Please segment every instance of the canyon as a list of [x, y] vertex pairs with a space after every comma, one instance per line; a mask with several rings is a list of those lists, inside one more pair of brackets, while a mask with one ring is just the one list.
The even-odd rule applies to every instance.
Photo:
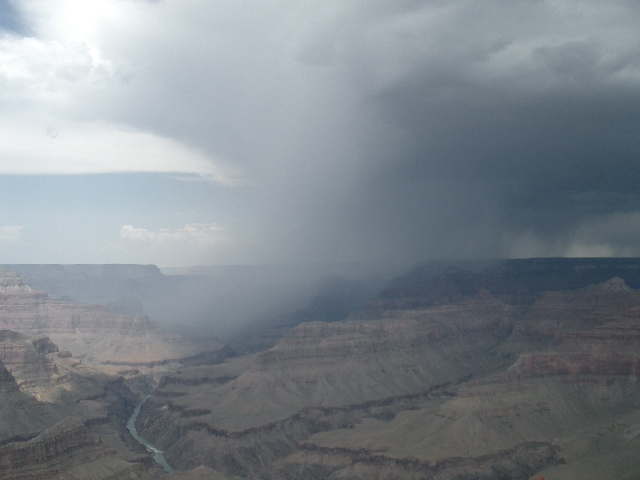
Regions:
[[[218, 362], [228, 354], [228, 349], [216, 342], [209, 342], [205, 349], [176, 333], [158, 328], [148, 317], [131, 317], [116, 313], [101, 305], [81, 305], [51, 298], [44, 292], [35, 291], [17, 274], [0, 268], [0, 414], [0, 478], [84, 478], [103, 479], [156, 478], [163, 473], [146, 451], [127, 431], [126, 422], [134, 409], [153, 388], [164, 373], [175, 370], [178, 364], [198, 365], [203, 362]], [[194, 478], [203, 477], [196, 472]]]
[[[72, 303], [35, 290], [20, 276], [5, 269], [0, 271], [0, 414], [0, 478], [101, 478], [324, 479], [590, 479], [636, 479], [640, 474], [640, 384], [640, 262], [636, 259], [536, 259], [495, 262], [472, 269], [419, 267], [392, 281], [366, 304], [339, 321], [307, 321], [289, 326], [270, 347], [239, 356], [221, 341], [196, 341], [157, 326], [148, 316], [117, 313], [106, 306]], [[137, 406], [136, 432], [162, 453], [175, 472], [168, 475], [130, 434], [125, 425]]]
[[229, 474], [250, 478], [350, 478], [529, 478], [541, 474], [549, 478], [635, 478], [640, 464], [636, 461], [638, 414], [639, 293], [618, 277], [572, 290], [521, 292], [505, 291], [507, 282], [495, 283], [497, 295], [484, 285], [464, 291], [459, 280], [475, 277], [472, 273], [452, 270], [430, 280], [440, 288], [414, 294], [408, 306], [407, 295], [394, 297], [387, 291], [361, 311], [338, 323], [305, 323], [290, 330], [275, 347], [249, 358], [231, 359], [220, 365], [184, 369], [166, 376], [140, 412], [140, 431], [162, 448], [170, 462], [183, 469], [202, 463]]

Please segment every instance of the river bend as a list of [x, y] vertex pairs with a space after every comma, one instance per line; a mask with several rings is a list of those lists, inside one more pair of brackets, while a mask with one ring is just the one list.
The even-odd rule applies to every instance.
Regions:
[[142, 407], [149, 397], [148, 394], [141, 403], [134, 410], [126, 425], [129, 431], [136, 441], [137, 441], [143, 445], [154, 454], [153, 459], [168, 473], [172, 473], [173, 469], [167, 463], [162, 452], [153, 446], [144, 439], [138, 435], [135, 425], [135, 423]]

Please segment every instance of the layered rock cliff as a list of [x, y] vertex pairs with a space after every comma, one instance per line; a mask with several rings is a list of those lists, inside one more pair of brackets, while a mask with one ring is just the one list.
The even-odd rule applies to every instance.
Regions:
[[15, 272], [21, 277], [26, 279], [27, 283], [35, 289], [47, 292], [54, 297], [72, 296], [74, 300], [87, 304], [105, 304], [111, 301], [128, 298], [150, 292], [162, 285], [165, 279], [156, 265], [111, 264], [55, 265], [21, 264], [23, 265], [4, 265], [5, 270]]
[[126, 385], [123, 376], [106, 374], [86, 366], [66, 353], [57, 352], [57, 347], [45, 337], [33, 337], [10, 331], [0, 331], [0, 350], [7, 362], [7, 370], [2, 363], [0, 387], [0, 445], [15, 441], [28, 440], [62, 419], [73, 416], [81, 419], [93, 434], [99, 434], [111, 448], [117, 452], [120, 459], [140, 463], [148, 459], [144, 452], [128, 434], [124, 424], [138, 402], [138, 398]]
[[21, 391], [12, 374], [5, 367], [0, 360], [0, 445], [15, 440], [23, 440], [31, 438], [65, 417], [66, 413], [64, 409], [55, 405], [40, 402], [31, 396]]
[[0, 359], [12, 374], [16, 380], [20, 390], [41, 399], [46, 390], [63, 379], [54, 363], [45, 356], [49, 353], [54, 353], [58, 351], [58, 347], [45, 336], [32, 339], [26, 335], [8, 330], [0, 330]]
[[[340, 323], [306, 323], [291, 330], [274, 348], [254, 356], [217, 366], [183, 370], [167, 377], [142, 410], [138, 425], [140, 433], [163, 449], [171, 464], [183, 469], [205, 464], [228, 475], [276, 479], [400, 478], [415, 479], [493, 478], [528, 479], [539, 473], [549, 478], [585, 478], [585, 463], [600, 478], [631, 478], [640, 473], [640, 463], [633, 454], [640, 445], [640, 392], [637, 381], [640, 356], [640, 293], [618, 278], [576, 290], [540, 293], [523, 301], [523, 295], [493, 295], [486, 289], [445, 298], [431, 306], [408, 309], [403, 299], [366, 309], [364, 313]], [[446, 278], [434, 283], [448, 285]]]
[[[0, 331], [0, 349], [9, 369], [0, 369], [0, 416], [10, 418], [14, 424], [0, 425], [0, 441], [17, 474], [51, 475], [57, 464], [68, 478], [134, 477], [147, 475], [148, 458], [128, 444], [122, 426], [138, 397], [127, 387], [160, 365], [166, 367], [157, 389], [144, 405], [137, 421], [138, 433], [163, 451], [170, 465], [189, 472], [173, 474], [174, 478], [329, 479], [525, 479], [634, 479], [640, 476], [640, 301], [640, 293], [632, 287], [640, 263], [585, 261], [561, 262], [560, 270], [551, 268], [554, 262], [522, 261], [476, 273], [450, 270], [417, 289], [388, 290], [361, 313], [339, 323], [309, 322], [290, 330], [274, 348], [256, 355], [232, 359], [214, 366], [225, 354], [195, 354], [180, 363], [154, 360], [137, 363], [127, 349], [159, 346], [156, 327], [147, 320], [53, 300], [28, 288], [16, 275], [7, 275], [5, 292], [0, 292], [0, 321], [30, 327], [22, 334]], [[85, 426], [63, 424], [45, 435], [41, 431], [72, 415]], [[67, 352], [73, 344], [93, 346], [93, 356], [83, 349]], [[69, 434], [86, 439], [84, 446], [65, 440]], [[54, 338], [69, 342], [55, 351]]]
[[25, 442], [13, 442], [0, 447], [0, 479], [19, 479], [48, 480], [54, 478], [61, 480], [83, 479], [100, 480], [125, 480], [150, 478], [142, 464], [126, 462], [117, 458], [115, 452], [105, 447], [98, 436], [91, 434], [78, 418], [66, 418], [34, 438]]
[[32, 290], [26, 283], [17, 273], [10, 271], [6, 270], [2, 267], [0, 267], [0, 293], [4, 294], [21, 293], [30, 293]]
[[[514, 322], [514, 332], [505, 343], [509, 351], [533, 345], [544, 346], [540, 351], [523, 351], [508, 370], [462, 382], [453, 398], [422, 402], [417, 409], [403, 411], [390, 421], [365, 420], [351, 429], [339, 429], [313, 435], [300, 450], [279, 462], [278, 472], [309, 470], [323, 466], [328, 478], [337, 478], [349, 471], [350, 478], [369, 478], [383, 470], [370, 467], [376, 457], [397, 459], [414, 458], [429, 465], [453, 465], [456, 459], [477, 459], [498, 458], [506, 452], [514, 452], [531, 443], [546, 447], [547, 457], [526, 456], [526, 461], [501, 474], [507, 478], [527, 478], [537, 471], [549, 478], [633, 478], [640, 470], [640, 463], [633, 454], [639, 446], [640, 398], [637, 367], [640, 354], [639, 320], [636, 313], [640, 304], [639, 292], [629, 288], [618, 278], [604, 283], [578, 290], [545, 294]], [[457, 478], [460, 472], [446, 468], [422, 478]], [[410, 468], [400, 468], [396, 462], [394, 472], [402, 478], [413, 478]], [[480, 462], [474, 468], [474, 478], [484, 478]], [[311, 452], [325, 454], [315, 460]], [[498, 464], [491, 468], [507, 468]]]
[[37, 336], [47, 335], [62, 350], [71, 352], [73, 356], [94, 364], [129, 365], [149, 368], [184, 358], [193, 357], [204, 353], [204, 348], [215, 350], [221, 349], [222, 345], [197, 346], [176, 333], [160, 329], [146, 316], [130, 317], [118, 314], [101, 305], [80, 305], [62, 301], [53, 300], [45, 293], [33, 291], [18, 277], [13, 273], [0, 268], [0, 287], [6, 290], [0, 292], [0, 328]]
[[[209, 344], [206, 349], [196, 346], [178, 334], [159, 329], [145, 316], [133, 317], [117, 314], [101, 305], [80, 305], [50, 299], [46, 293], [34, 291], [16, 274], [0, 269], [0, 363], [0, 397], [0, 445], [14, 442], [16, 451], [5, 450], [9, 478], [136, 478], [151, 469], [158, 475], [159, 471], [143, 447], [134, 440], [126, 429], [125, 424], [135, 407], [164, 372], [172, 371], [180, 365], [198, 365], [219, 362], [231, 353], [219, 344]], [[86, 452], [71, 445], [68, 450], [57, 450], [57, 438], [78, 435], [80, 430], [42, 432], [61, 420], [72, 417], [79, 419], [88, 445], [95, 439], [101, 445], [100, 452], [91, 450], [93, 456], [108, 450], [107, 460], [98, 462], [93, 458], [75, 463], [78, 458], [88, 457]], [[51, 458], [40, 456], [42, 448], [51, 454]], [[28, 443], [38, 434], [44, 435], [35, 443]]]

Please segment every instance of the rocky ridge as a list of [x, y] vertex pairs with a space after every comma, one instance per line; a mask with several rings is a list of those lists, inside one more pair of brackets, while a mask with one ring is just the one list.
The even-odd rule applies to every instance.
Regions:
[[94, 365], [132, 366], [150, 370], [186, 358], [196, 359], [208, 351], [218, 351], [224, 347], [220, 344], [209, 345], [205, 348], [195, 345], [177, 333], [160, 329], [146, 316], [130, 317], [118, 314], [101, 305], [81, 305], [63, 301], [52, 300], [46, 293], [33, 291], [14, 273], [0, 268], [0, 283], [6, 291], [0, 291], [0, 328], [36, 336], [48, 336], [61, 350], [68, 351], [75, 357]]
[[[216, 362], [230, 353], [214, 344], [209, 351], [193, 345], [177, 334], [160, 330], [146, 317], [134, 318], [116, 314], [105, 307], [76, 305], [68, 302], [51, 300], [46, 293], [33, 291], [18, 275], [0, 269], [0, 325], [6, 329], [0, 331], [0, 443], [6, 446], [0, 453], [0, 478], [155, 478], [162, 474], [144, 448], [132, 438], [124, 425], [133, 410], [163, 372], [172, 371], [181, 360], [187, 365]], [[60, 349], [53, 339], [64, 345]]]
[[117, 458], [115, 452], [105, 447], [98, 436], [90, 433], [78, 418], [68, 417], [29, 441], [10, 443], [0, 447], [0, 479], [10, 479], [27, 478], [35, 480], [47, 480], [53, 478], [64, 480], [80, 479], [89, 480], [125, 480], [148, 478], [141, 464], [126, 462]]
[[456, 267], [450, 267], [436, 275], [430, 264], [415, 268], [407, 274], [397, 278], [363, 309], [360, 315], [376, 315], [381, 311], [393, 309], [412, 309], [459, 301], [473, 296], [485, 290], [514, 304], [527, 304], [534, 301], [545, 292], [573, 290], [605, 282], [612, 278], [618, 277], [633, 289], [640, 289], [640, 258], [533, 258], [525, 259], [497, 260], [479, 270], [472, 270]]
[[257, 355], [216, 366], [182, 370], [167, 377], [146, 404], [139, 418], [139, 431], [162, 448], [169, 461], [184, 469], [202, 463], [226, 474], [249, 478], [310, 479], [414, 478], [419, 479], [499, 478], [528, 479], [541, 473], [548, 478], [584, 478], [585, 464], [600, 478], [635, 478], [640, 468], [632, 453], [640, 446], [638, 364], [640, 357], [640, 293], [616, 277], [603, 283], [574, 290], [540, 293], [523, 303], [522, 295], [493, 295], [487, 288], [417, 308], [407, 308], [403, 300], [374, 306], [342, 323], [306, 323], [293, 329], [273, 348]]
[[[137, 423], [139, 433], [163, 451], [170, 464], [184, 470], [167, 478], [358, 479], [529, 479], [542, 476], [548, 479], [636, 479], [639, 473], [640, 421], [638, 370], [640, 351], [640, 294], [617, 276], [579, 289], [542, 291], [541, 285], [568, 285], [565, 276], [549, 271], [549, 262], [524, 262], [518, 269], [543, 272], [544, 281], [513, 281], [509, 269], [482, 273], [450, 271], [432, 282], [438, 290], [421, 289], [417, 305], [387, 291], [371, 307], [341, 323], [311, 322], [292, 329], [274, 348], [256, 355], [231, 359], [219, 365], [209, 365], [225, 355], [196, 354], [182, 362], [120, 363], [119, 359], [79, 357], [42, 335], [53, 335], [37, 328], [25, 333], [1, 332], [0, 343], [8, 369], [0, 369], [0, 413], [16, 422], [0, 426], [0, 449], [0, 464], [11, 460], [14, 478], [33, 473], [38, 478], [137, 478], [156, 478], [162, 474], [147, 457], [125, 441], [126, 434], [118, 428], [140, 396], [128, 387], [164, 368], [158, 388], [145, 404]], [[31, 318], [32, 326], [43, 319], [70, 335], [107, 331], [115, 324], [91, 322], [73, 328], [44, 307], [41, 319], [11, 309], [36, 294], [12, 275], [7, 305], [8, 319]], [[74, 446], [68, 435], [86, 438], [85, 446]], [[46, 298], [32, 303], [38, 309], [52, 300]], [[596, 276], [612, 269], [601, 263]], [[589, 261], [580, 264], [592, 279]], [[58, 423], [65, 418], [82, 426]], [[139, 330], [156, 330], [152, 323]]]
[[31, 396], [21, 391], [13, 376], [0, 360], [0, 419], [0, 445], [16, 440], [22, 440], [29, 439], [61, 420], [67, 415], [64, 409], [54, 405], [40, 402]]
[[5, 270], [3, 267], [0, 267], [0, 293], [6, 294], [17, 293], [30, 293], [32, 290], [26, 283], [23, 278], [14, 272]]
[[58, 347], [50, 341], [48, 337], [44, 336], [33, 339], [23, 334], [7, 330], [0, 330], [0, 359], [16, 379], [20, 390], [42, 400], [42, 394], [52, 385], [64, 380], [54, 363], [45, 356], [49, 353], [58, 353]]

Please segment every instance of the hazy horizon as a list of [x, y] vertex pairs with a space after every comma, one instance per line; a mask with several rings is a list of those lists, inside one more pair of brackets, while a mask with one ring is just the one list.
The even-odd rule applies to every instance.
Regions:
[[441, 0], [286, 2], [137, 0], [0, 0], [0, 264], [152, 264], [170, 268], [204, 265], [236, 265], [350, 262], [377, 262], [408, 266], [428, 260], [640, 255], [640, 30], [640, 8], [636, 2], [556, 1], [552, 2]]

